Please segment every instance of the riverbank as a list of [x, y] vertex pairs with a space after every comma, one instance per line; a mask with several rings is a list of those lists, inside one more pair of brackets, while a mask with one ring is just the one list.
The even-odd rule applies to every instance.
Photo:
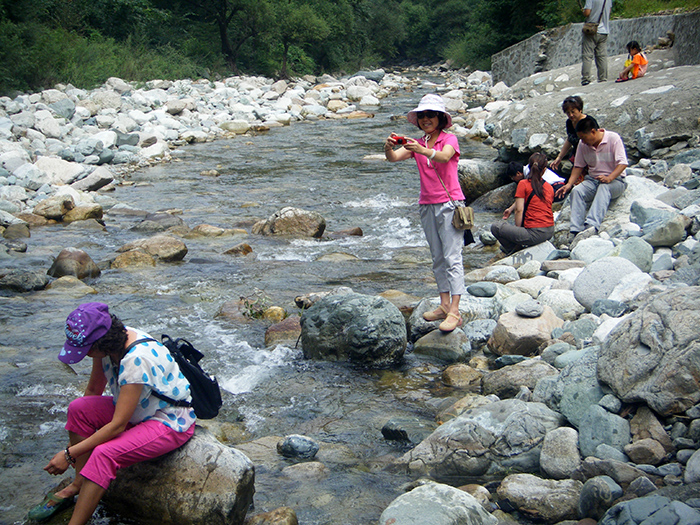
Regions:
[[[465, 509], [474, 502], [445, 486], [460, 485], [501, 521], [539, 519], [554, 523], [577, 518], [581, 507], [595, 517], [616, 502], [645, 495], [661, 485], [692, 506], [697, 444], [697, 385], [693, 384], [697, 280], [697, 203], [693, 162], [680, 162], [693, 148], [671, 149], [655, 158], [640, 159], [630, 171], [628, 192], [611, 210], [601, 232], [547, 262], [555, 247], [549, 244], [466, 274], [471, 288], [461, 307], [465, 325], [452, 339], [441, 338], [420, 316], [430, 305], [429, 257], [418, 226], [405, 218], [415, 198], [415, 181], [397, 171], [389, 186], [381, 186], [386, 168], [370, 159], [390, 123], [386, 121], [319, 121], [313, 133], [301, 126], [284, 141], [275, 136], [249, 136], [247, 151], [239, 139], [190, 146], [202, 160], [188, 158], [188, 147], [170, 150], [172, 162], [133, 172], [112, 191], [70, 191], [103, 202], [107, 218], [79, 220], [64, 228], [65, 214], [52, 215], [45, 227], [31, 226], [30, 252], [9, 254], [15, 267], [22, 257], [25, 270], [45, 273], [58, 250], [75, 244], [93, 256], [104, 274], [83, 280], [93, 288], [29, 292], [6, 291], [4, 335], [13, 342], [3, 349], [4, 396], [9, 388], [16, 414], [32, 413], [29, 405], [51, 403], [38, 417], [50, 418], [49, 441], [64, 442], [60, 424], [66, 398], [76, 392], [56, 387], [39, 400], [30, 386], [42, 382], [30, 372], [35, 365], [61, 384], [73, 385], [76, 376], [67, 370], [52, 371], [62, 326], [55, 313], [84, 296], [117, 303], [133, 322], [159, 333], [186, 326], [214, 357], [214, 370], [244, 354], [247, 361], [221, 382], [230, 395], [222, 420], [211, 424], [219, 438], [244, 451], [256, 463], [256, 515], [287, 503], [309, 523], [336, 523], [362, 501], [362, 524], [397, 511], [391, 501], [425, 476], [442, 483], [406, 493], [412, 513], [425, 501], [443, 501], [441, 508]], [[263, 278], [271, 297], [294, 318], [290, 292], [333, 291], [341, 283], [367, 294], [382, 293], [405, 314], [411, 344], [401, 364], [391, 369], [362, 369], [302, 359], [293, 344], [301, 330], [294, 325], [286, 332], [287, 343], [266, 350], [268, 321], [252, 321], [232, 305]], [[254, 223], [291, 203], [333, 221], [332, 231], [362, 225], [364, 242], [383, 237], [383, 243], [356, 248], [351, 235], [333, 241], [249, 235]], [[160, 227], [188, 245], [182, 259], [170, 261], [159, 252], [143, 268], [114, 269], [115, 249], [153, 235], [164, 218]], [[465, 77], [450, 73], [444, 86], [411, 78], [412, 94], [404, 88], [393, 93], [404, 100], [401, 114], [429, 89], [442, 91], [456, 112], [466, 109], [464, 92], [485, 102], [494, 98], [482, 76], [473, 86], [454, 89]], [[320, 445], [317, 461], [295, 465], [280, 456], [273, 444], [294, 431], [313, 437]], [[293, 379], [270, 374], [246, 389], [247, 374], [271, 365], [267, 358], [282, 361]], [[327, 136], [342, 137], [367, 161], [336, 161], [334, 144], [322, 143]], [[22, 471], [43, 466], [35, 456], [24, 466], [15, 452], [6, 463]], [[252, 257], [222, 254], [244, 240], [253, 246]], [[477, 253], [494, 254], [493, 249], [480, 244], [464, 249], [468, 261]], [[559, 135], [563, 120], [555, 100], [551, 135]], [[5, 427], [12, 443], [25, 423], [18, 419]], [[221, 344], [245, 331], [251, 343]], [[271, 179], [271, 167], [262, 163], [266, 156], [283, 170]], [[507, 101], [513, 109], [544, 97]], [[663, 512], [668, 502], [657, 500], [645, 507]], [[328, 163], [309, 169], [310, 157], [328, 159]], [[566, 228], [566, 207], [558, 216], [558, 230]], [[363, 212], [340, 220], [345, 207]], [[368, 490], [374, 483], [387, 488], [378, 495]], [[489, 229], [483, 215], [477, 218], [480, 231]], [[637, 384], [618, 372], [631, 369]], [[216, 158], [205, 147], [222, 147]], [[231, 410], [241, 405], [240, 422]], [[143, 244], [130, 251], [150, 252]], [[332, 253], [318, 254], [324, 243]], [[166, 208], [171, 214], [146, 213]], [[391, 252], [396, 243], [409, 248]]]

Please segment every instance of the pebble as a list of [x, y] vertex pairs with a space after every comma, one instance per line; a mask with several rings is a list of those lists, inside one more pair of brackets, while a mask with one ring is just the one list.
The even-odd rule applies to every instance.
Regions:
[[467, 292], [471, 295], [477, 297], [492, 297], [496, 295], [498, 289], [496, 284], [492, 282], [481, 282], [470, 285], [467, 289]]
[[536, 318], [541, 316], [544, 311], [544, 306], [538, 301], [531, 299], [517, 305], [515, 310], [517, 314], [523, 317], [530, 318]]

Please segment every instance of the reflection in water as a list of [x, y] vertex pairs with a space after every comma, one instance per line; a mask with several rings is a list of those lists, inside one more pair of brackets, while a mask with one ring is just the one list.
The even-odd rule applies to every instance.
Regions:
[[[322, 458], [330, 473], [321, 483], [293, 481], [280, 471], [291, 463], [279, 457], [274, 465], [257, 466], [255, 513], [287, 505], [294, 508], [303, 524], [373, 523], [409, 479], [384, 468], [405, 449], [382, 438], [381, 427], [390, 417], [409, 415], [433, 420], [435, 404], [432, 400], [442, 367], [438, 364], [416, 369], [421, 363], [410, 354], [397, 370], [369, 371], [341, 364], [304, 361], [299, 349], [283, 347], [265, 349], [263, 321], [229, 320], [216, 316], [222, 304], [251, 294], [256, 288], [290, 313], [299, 313], [293, 301], [296, 295], [347, 286], [360, 293], [375, 294], [391, 288], [419, 296], [435, 295], [429, 255], [417, 216], [418, 176], [411, 162], [392, 164], [363, 157], [382, 153], [382, 140], [391, 130], [418, 137], [409, 124], [389, 121], [390, 114], [406, 113], [424, 93], [396, 94], [372, 119], [302, 123], [257, 136], [183, 147], [173, 162], [132, 173], [132, 183], [102, 197], [106, 208], [111, 201], [146, 211], [175, 210], [189, 227], [208, 224], [224, 228], [246, 228], [287, 205], [315, 211], [326, 218], [328, 232], [360, 227], [364, 236], [310, 239], [265, 238], [252, 236], [187, 237], [188, 256], [181, 263], [159, 263], [153, 269], [109, 270], [117, 248], [144, 235], [131, 229], [141, 218], [114, 210], [105, 214], [106, 232], [59, 225], [33, 229], [26, 254], [14, 254], [5, 267], [45, 269], [65, 246], [81, 248], [105, 269], [100, 277], [87, 282], [98, 293], [78, 298], [48, 291], [0, 297], [0, 400], [7, 409], [0, 414], [0, 523], [19, 521], [57, 481], [41, 470], [51, 456], [65, 446], [65, 411], [69, 402], [83, 391], [90, 371], [86, 361], [70, 368], [57, 362], [65, 317], [79, 302], [103, 301], [130, 326], [141, 328], [156, 336], [164, 333], [189, 339], [206, 354], [205, 367], [215, 373], [226, 391], [224, 408], [213, 424], [217, 434], [232, 441], [303, 433], [323, 443]], [[242, 241], [252, 245], [253, 257], [234, 258], [223, 252]], [[463, 157], [493, 154], [475, 143], [461, 141]], [[333, 263], [319, 258], [334, 253], [350, 254], [356, 259]], [[474, 251], [466, 260], [476, 265], [488, 257]], [[211, 168], [220, 172], [218, 177], [200, 175]]]

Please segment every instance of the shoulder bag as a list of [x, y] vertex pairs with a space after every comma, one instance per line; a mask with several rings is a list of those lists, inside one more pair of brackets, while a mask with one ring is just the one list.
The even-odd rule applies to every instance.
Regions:
[[599, 17], [598, 22], [594, 23], [595, 22], [584, 22], [582, 29], [583, 34], [590, 36], [597, 34], [598, 28], [604, 12], [606, 0], [604, 0], [601, 10], [601, 13]]
[[459, 230], [471, 230], [474, 225], [474, 213], [472, 208], [464, 205], [453, 200], [450, 194], [435, 167], [433, 168], [450, 201], [454, 208], [452, 220], [452, 225]]

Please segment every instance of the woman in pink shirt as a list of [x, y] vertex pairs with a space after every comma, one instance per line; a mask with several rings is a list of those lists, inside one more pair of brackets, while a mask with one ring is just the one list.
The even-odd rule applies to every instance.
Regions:
[[408, 113], [407, 120], [418, 127], [425, 136], [417, 140], [392, 133], [385, 141], [384, 149], [387, 160], [394, 162], [415, 158], [420, 177], [420, 196], [419, 200], [421, 221], [431, 252], [434, 273], [440, 297], [440, 305], [436, 310], [423, 314], [427, 321], [444, 320], [439, 326], [441, 331], [450, 332], [463, 323], [459, 309], [460, 297], [465, 292], [462, 252], [464, 234], [451, 224], [454, 207], [451, 201], [464, 201], [464, 196], [459, 183], [457, 170], [460, 152], [456, 136], [445, 132], [452, 124], [450, 115], [446, 111], [442, 96], [431, 94], [423, 97], [417, 107]]

